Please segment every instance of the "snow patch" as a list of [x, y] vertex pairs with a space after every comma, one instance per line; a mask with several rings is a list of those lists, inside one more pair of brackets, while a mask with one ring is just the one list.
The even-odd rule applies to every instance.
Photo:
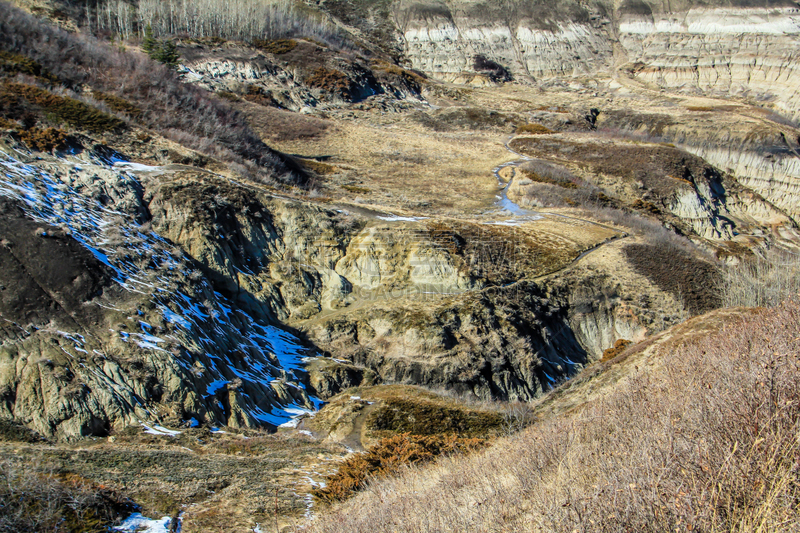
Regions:
[[414, 222], [428, 219], [425, 217], [407, 217], [395, 215], [391, 215], [389, 216], [378, 216], [377, 218], [384, 221], [391, 222]]
[[114, 531], [119, 531], [129, 533], [169, 533], [171, 519], [168, 515], [157, 520], [152, 520], [145, 517], [140, 513], [133, 513], [120, 525], [113, 528]]

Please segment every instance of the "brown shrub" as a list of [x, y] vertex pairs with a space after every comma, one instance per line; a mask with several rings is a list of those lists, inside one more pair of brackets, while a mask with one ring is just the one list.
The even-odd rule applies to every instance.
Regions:
[[636, 271], [648, 278], [663, 290], [682, 300], [687, 309], [695, 315], [719, 307], [721, 303], [717, 288], [720, 282], [720, 271], [715, 265], [694, 256], [691, 252], [675, 246], [670, 246], [668, 240], [655, 243], [625, 245], [623, 251]]
[[53, 128], [39, 129], [35, 128], [19, 131], [20, 140], [31, 148], [44, 152], [49, 152], [53, 150], [64, 146], [68, 136], [64, 131]]
[[468, 439], [450, 435], [421, 436], [405, 433], [383, 439], [373, 448], [365, 453], [351, 456], [342, 463], [337, 472], [327, 478], [327, 486], [313, 491], [314, 495], [324, 501], [330, 502], [344, 500], [363, 487], [371, 477], [387, 476], [405, 466], [423, 464], [443, 455], [470, 452], [485, 446], [486, 441], [479, 439]]
[[621, 354], [633, 342], [625, 339], [618, 339], [612, 347], [605, 350], [600, 361], [603, 362], [607, 362]]
[[666, 197], [678, 189], [697, 183], [719, 182], [721, 178], [718, 171], [698, 157], [676, 148], [663, 145], [652, 145], [627, 142], [619, 143], [579, 142], [544, 136], [515, 138], [510, 144], [513, 149], [522, 154], [552, 160], [563, 160], [579, 164], [595, 173], [619, 177], [625, 180], [640, 183], [647, 189], [654, 192], [661, 197]]
[[93, 133], [100, 134], [112, 131], [118, 131], [126, 127], [123, 121], [115, 117], [102, 112], [91, 106], [73, 98], [58, 96], [44, 89], [27, 84], [5, 81], [2, 86], [0, 94], [5, 93], [22, 98], [31, 104], [42, 109], [46, 113], [53, 115], [58, 119], [80, 129], [86, 130]]
[[352, 185], [344, 185], [341, 187], [349, 192], [356, 194], [366, 194], [370, 192], [370, 189], [364, 187]]
[[57, 474], [45, 472], [37, 472], [29, 465], [17, 460], [3, 460], [0, 464], [0, 519], [0, 530], [23, 533], [45, 531], [72, 533], [98, 533], [105, 532], [130, 514], [136, 508], [131, 501], [107, 487], [99, 486], [79, 476], [67, 473]]
[[57, 83], [58, 79], [50, 73], [39, 63], [23, 55], [0, 50], [0, 72], [11, 74], [24, 74], [40, 78], [47, 81]]
[[248, 117], [251, 127], [266, 138], [281, 142], [315, 138], [320, 137], [326, 133], [330, 127], [330, 123], [315, 117], [307, 116], [271, 107], [262, 107], [256, 110], [251, 107], [248, 111]]
[[722, 270], [722, 278], [720, 282], [720, 292], [723, 303], [727, 306], [765, 307], [778, 305], [785, 300], [800, 298], [800, 259], [796, 253], [771, 250], [763, 255], [745, 255], [738, 264], [728, 266]]
[[575, 182], [569, 181], [562, 181], [553, 179], [535, 172], [522, 169], [519, 170], [523, 177], [535, 182], [556, 185], [563, 188], [576, 189], [579, 187]]
[[[655, 348], [657, 352], [638, 365], [629, 360], [625, 379], [601, 385], [597, 378], [571, 385], [563, 397], [565, 414], [541, 422], [512, 438], [504, 439], [482, 453], [450, 459], [373, 483], [368, 490], [314, 520], [309, 529], [316, 532], [349, 533], [398, 531], [398, 523], [403, 531], [471, 531], [479, 533], [523, 531], [643, 532], [702, 531], [711, 533], [764, 531], [789, 533], [800, 529], [800, 440], [800, 308], [794, 303], [737, 319], [729, 312], [695, 319], [676, 330], [676, 334], [698, 333]], [[586, 396], [599, 385], [598, 394]]]
[[653, 215], [659, 215], [661, 211], [656, 205], [650, 202], [641, 200], [642, 199], [637, 199], [632, 203], [632, 207], [637, 210], [641, 210]]
[[336, 94], [348, 99], [351, 97], [351, 83], [346, 74], [338, 70], [319, 67], [309, 76], [304, 80], [307, 85], [324, 90], [331, 93]]
[[247, 91], [243, 98], [248, 101], [267, 107], [278, 107], [278, 103], [269, 91], [265, 91], [262, 87], [250, 84], [247, 88]]
[[139, 118], [142, 114], [141, 109], [124, 99], [114, 95], [105, 93], [98, 91], [94, 91], [92, 94], [95, 99], [104, 102], [113, 112], [124, 114], [134, 118]]
[[270, 40], [254, 39], [251, 43], [254, 48], [271, 54], [278, 55], [290, 52], [297, 46], [297, 41], [293, 39], [276, 39]]
[[220, 91], [215, 93], [217, 96], [221, 98], [230, 102], [237, 102], [241, 99], [235, 93], [228, 91]]
[[527, 124], [523, 124], [518, 126], [516, 130], [516, 134], [528, 134], [533, 135], [550, 134], [554, 132], [548, 128], [540, 124], [534, 123]]
[[310, 160], [304, 160], [300, 162], [304, 168], [308, 169], [321, 176], [334, 174], [339, 171], [335, 166], [328, 164], [316, 161]]

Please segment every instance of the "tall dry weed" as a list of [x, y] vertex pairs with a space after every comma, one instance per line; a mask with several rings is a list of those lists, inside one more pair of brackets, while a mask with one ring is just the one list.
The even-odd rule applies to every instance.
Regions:
[[728, 307], [773, 307], [790, 298], [797, 298], [800, 293], [800, 256], [794, 253], [772, 249], [741, 260], [738, 264], [729, 266], [723, 270], [720, 290], [724, 305]]

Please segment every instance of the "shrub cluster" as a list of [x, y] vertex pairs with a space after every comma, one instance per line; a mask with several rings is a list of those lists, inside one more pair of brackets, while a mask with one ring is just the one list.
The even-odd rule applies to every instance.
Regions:
[[516, 134], [528, 134], [532, 135], [549, 134], [554, 132], [546, 127], [540, 124], [536, 123], [530, 123], [528, 124], [523, 124], [518, 126], [516, 130]]
[[308, 86], [319, 88], [331, 93], [339, 95], [346, 99], [350, 99], [352, 95], [351, 92], [351, 83], [346, 74], [338, 70], [324, 67], [319, 67], [309, 76], [304, 81]]
[[605, 362], [612, 360], [623, 352], [633, 343], [631, 341], [624, 339], [618, 339], [611, 348], [609, 348], [604, 351], [600, 361]]
[[57, 82], [57, 79], [50, 73], [39, 63], [23, 55], [0, 50], [0, 72], [10, 75], [17, 74], [24, 74], [40, 78], [52, 82]]
[[773, 307], [788, 299], [800, 299], [800, 257], [795, 253], [773, 249], [761, 254], [748, 256], [735, 265], [730, 265], [723, 269], [720, 284], [721, 299], [724, 305], [730, 307], [744, 306], [749, 307]]
[[93, 91], [92, 95], [95, 100], [101, 101], [107, 105], [110, 109], [116, 113], [127, 115], [133, 118], [139, 118], [142, 114], [141, 109], [128, 101], [112, 94], [109, 94], [98, 91]]
[[[273, 183], [277, 180], [296, 184], [303, 181], [302, 173], [289, 161], [267, 147], [249, 127], [244, 119], [226, 103], [210, 95], [198, 87], [182, 83], [175, 73], [140, 54], [121, 51], [89, 36], [72, 34], [46, 24], [6, 3], [0, 3], [0, 49], [10, 54], [23, 55], [40, 65], [55, 77], [67, 88], [76, 90], [85, 88], [126, 101], [142, 113], [134, 118], [138, 123], [203, 154], [237, 165], [241, 173], [253, 179]], [[121, 126], [124, 122], [70, 102], [64, 97], [48, 98], [37, 91], [26, 90], [28, 94], [52, 104], [68, 117], [62, 119], [70, 124], [73, 119], [102, 130]], [[101, 98], [112, 111], [120, 102], [106, 97]], [[134, 109], [126, 106], [117, 112], [130, 115]], [[90, 120], [78, 118], [86, 112]], [[0, 102], [0, 107], [8, 107], [5, 102]], [[25, 126], [35, 125], [35, 119]]]
[[313, 491], [314, 496], [324, 501], [331, 502], [347, 499], [354, 492], [364, 487], [370, 478], [384, 476], [396, 472], [405, 466], [423, 464], [440, 456], [473, 451], [485, 447], [486, 441], [479, 439], [460, 438], [454, 435], [441, 436], [443, 435], [423, 436], [405, 433], [382, 439], [376, 446], [365, 453], [351, 456], [342, 463], [337, 472], [327, 478], [327, 485], [323, 488], [318, 488]]
[[271, 54], [278, 55], [287, 53], [293, 50], [297, 45], [297, 41], [293, 39], [272, 39], [268, 40], [260, 39], [253, 39], [251, 42], [252, 46], [258, 49]]
[[58, 96], [42, 88], [26, 84], [6, 81], [2, 85], [0, 92], [4, 98], [21, 98], [30, 104], [41, 109], [47, 114], [74, 127], [98, 134], [114, 131], [119, 131], [125, 128], [126, 124], [118, 118], [102, 112], [88, 104], [72, 98]]
[[719, 307], [721, 303], [717, 288], [720, 282], [720, 274], [717, 266], [709, 262], [697, 259], [692, 253], [675, 246], [670, 246], [668, 240], [643, 244], [628, 244], [622, 249], [636, 271], [650, 279], [661, 289], [682, 300], [687, 309], [695, 315]]
[[31, 148], [39, 151], [48, 152], [64, 146], [68, 136], [64, 131], [54, 128], [47, 128], [43, 129], [33, 128], [19, 131], [19, 136], [22, 141]]
[[0, 465], [0, 530], [23, 533], [47, 531], [63, 533], [103, 533], [109, 531], [110, 526], [117, 524], [135, 510], [136, 506], [129, 500], [112, 490], [92, 483], [76, 475], [32, 472], [30, 466], [14, 460], [3, 460]]
[[243, 97], [246, 100], [263, 106], [272, 107], [279, 107], [278, 103], [272, 95], [271, 92], [266, 91], [260, 86], [249, 84], [246, 93]]

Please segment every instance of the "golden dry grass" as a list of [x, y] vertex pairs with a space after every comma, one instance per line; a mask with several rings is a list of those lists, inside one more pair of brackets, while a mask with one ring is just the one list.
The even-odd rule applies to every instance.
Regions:
[[[400, 208], [419, 210], [429, 214], [434, 213], [458, 216], [471, 215], [492, 205], [498, 184], [491, 172], [492, 168], [514, 157], [503, 148], [503, 138], [500, 134], [442, 133], [431, 132], [398, 114], [383, 124], [370, 121], [337, 121], [336, 131], [325, 135], [286, 141], [274, 140], [271, 145], [285, 152], [311, 157], [326, 156], [326, 162], [343, 169], [341, 174], [324, 182], [329, 194], [342, 200]], [[354, 179], [366, 192], [349, 192], [345, 185], [352, 185]]]

